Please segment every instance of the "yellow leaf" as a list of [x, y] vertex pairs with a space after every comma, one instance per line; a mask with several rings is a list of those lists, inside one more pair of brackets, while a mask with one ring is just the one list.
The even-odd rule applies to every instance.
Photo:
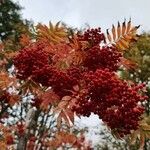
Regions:
[[123, 49], [122, 50], [128, 49], [129, 45], [129, 42], [128, 42], [123, 39], [121, 39], [117, 42], [120, 43], [122, 45]]
[[66, 36], [66, 32], [63, 32], [60, 31], [56, 32], [57, 36], [60, 37], [65, 37]]
[[116, 46], [118, 49], [118, 50], [123, 51], [124, 49], [124, 48], [119, 41], [118, 43], [117, 41]]
[[133, 143], [134, 145], [139, 134], [139, 130], [137, 130], [133, 132], [130, 137], [131, 139], [130, 138], [130, 142], [131, 146]]
[[67, 37], [67, 35], [66, 28], [63, 26], [61, 25], [60, 27], [60, 22], [59, 22], [55, 25], [53, 25], [50, 21], [49, 23], [49, 27], [45, 26], [46, 25], [39, 24], [36, 26], [37, 32], [37, 38], [40, 40], [47, 41], [52, 43], [55, 44], [59, 43], [63, 41], [66, 41]]
[[129, 41], [133, 38], [133, 36], [129, 34], [125, 34], [124, 36], [123, 34], [123, 38]]
[[149, 131], [145, 133], [145, 137], [148, 139], [150, 139], [150, 131]]
[[150, 125], [144, 124], [143, 123], [142, 128], [143, 130], [150, 131]]
[[141, 132], [140, 135], [140, 146], [139, 150], [143, 150], [145, 142], [145, 136], [143, 132]]

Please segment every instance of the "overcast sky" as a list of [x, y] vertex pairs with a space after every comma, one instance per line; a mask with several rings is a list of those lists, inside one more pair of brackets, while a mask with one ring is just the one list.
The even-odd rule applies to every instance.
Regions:
[[150, 31], [150, 0], [13, 0], [15, 1], [19, 1], [19, 3], [25, 8], [22, 12], [24, 18], [31, 19], [36, 23], [39, 22], [46, 23], [46, 24], [50, 21], [54, 22], [61, 21], [62, 21], [72, 26], [77, 27], [85, 27], [86, 22], [87, 23], [93, 27], [99, 27], [99, 26], [104, 30], [108, 28], [110, 28], [113, 23], [116, 25], [117, 21], [123, 22], [124, 18], [128, 19], [131, 17], [135, 25], [142, 25], [141, 27], [141, 31], [146, 30], [146, 31]]

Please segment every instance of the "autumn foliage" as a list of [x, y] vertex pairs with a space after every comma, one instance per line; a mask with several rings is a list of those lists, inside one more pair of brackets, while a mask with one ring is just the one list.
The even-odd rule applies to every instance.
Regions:
[[[0, 81], [0, 98], [1, 106], [0, 111], [1, 126], [8, 120], [13, 117], [17, 119], [7, 125], [14, 129], [14, 132], [10, 131], [5, 127], [5, 132], [9, 132], [9, 134], [4, 134], [4, 139], [1, 143], [4, 145], [8, 145], [13, 146], [17, 145], [17, 149], [21, 149], [21, 145], [25, 149], [31, 150], [40, 147], [56, 149], [68, 143], [73, 147], [79, 149], [92, 149], [90, 144], [85, 141], [83, 134], [82, 133], [79, 137], [73, 133], [69, 133], [68, 129], [74, 124], [74, 118], [82, 116], [90, 116], [91, 113], [97, 114], [101, 120], [110, 128], [115, 135], [121, 138], [129, 134], [138, 129], [142, 114], [144, 113], [144, 109], [141, 104], [143, 102], [148, 98], [143, 93], [144, 84], [137, 85], [128, 81], [120, 79], [118, 72], [119, 68], [134, 69], [132, 62], [124, 58], [124, 53], [128, 48], [130, 43], [138, 38], [136, 31], [139, 27], [132, 27], [130, 20], [128, 23], [124, 22], [121, 27], [119, 22], [117, 29], [113, 24], [112, 31], [112, 36], [107, 30], [107, 34], [102, 33], [100, 28], [91, 29], [81, 32], [75, 31], [63, 25], [59, 21], [55, 26], [50, 22], [49, 26], [39, 24], [36, 27], [32, 38], [27, 35], [22, 35], [20, 42], [22, 48], [19, 52], [9, 53], [2, 48], [1, 49], [2, 60], [6, 62], [2, 65]], [[11, 67], [11, 71], [6, 69], [8, 63]], [[51, 124], [52, 118], [56, 120]], [[16, 112], [15, 117], [14, 117], [12, 112]], [[16, 141], [19, 141], [19, 145]]]

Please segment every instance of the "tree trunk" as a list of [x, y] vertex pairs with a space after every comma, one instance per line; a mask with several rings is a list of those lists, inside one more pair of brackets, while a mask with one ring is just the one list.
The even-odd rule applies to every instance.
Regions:
[[19, 142], [17, 146], [17, 150], [26, 150], [27, 141], [26, 136], [22, 136], [21, 138], [20, 136]]
[[17, 145], [17, 150], [26, 150], [28, 138], [30, 137], [30, 130], [33, 130], [35, 133], [37, 121], [39, 116], [40, 112], [39, 110], [30, 109], [27, 114], [25, 123], [26, 125], [26, 130], [23, 136], [20, 137]]

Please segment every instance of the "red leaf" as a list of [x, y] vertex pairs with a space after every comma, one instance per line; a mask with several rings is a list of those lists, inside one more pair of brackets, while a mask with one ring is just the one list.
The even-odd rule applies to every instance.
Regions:
[[50, 89], [46, 91], [41, 97], [42, 101], [41, 108], [45, 109], [48, 108], [49, 105], [51, 104], [51, 105], [58, 101], [59, 100], [59, 96], [56, 94], [54, 93], [56, 92], [54, 92]]

